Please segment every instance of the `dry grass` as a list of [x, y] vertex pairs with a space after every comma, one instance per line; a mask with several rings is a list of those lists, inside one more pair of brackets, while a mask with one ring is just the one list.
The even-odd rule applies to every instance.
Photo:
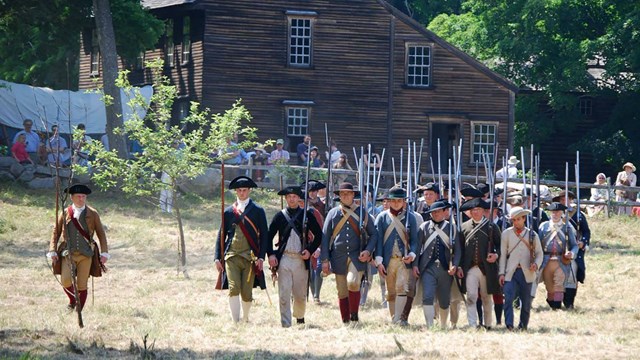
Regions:
[[[84, 313], [85, 329], [78, 329], [74, 315], [63, 310], [66, 298], [51, 274], [44, 257], [53, 219], [52, 194], [38, 192], [22, 195], [26, 190], [7, 184], [0, 184], [0, 344], [0, 358], [190, 358], [273, 359], [391, 358], [395, 359], [496, 358], [534, 359], [565, 356], [579, 358], [636, 358], [640, 345], [640, 303], [639, 286], [640, 223], [636, 219], [618, 218], [592, 221], [593, 243], [588, 259], [587, 283], [579, 288], [576, 312], [548, 311], [541, 289], [535, 300], [529, 333], [507, 333], [503, 326], [489, 332], [466, 329], [444, 331], [425, 328], [421, 308], [413, 308], [409, 329], [388, 325], [386, 309], [380, 308], [380, 296], [376, 278], [358, 328], [344, 328], [340, 322], [333, 277], [328, 278], [323, 288], [321, 305], [308, 303], [305, 327], [280, 328], [276, 290], [268, 287], [274, 304], [270, 305], [264, 292], [254, 291], [255, 301], [250, 324], [233, 325], [228, 314], [227, 293], [213, 290], [216, 277], [213, 262], [213, 241], [218, 222], [219, 205], [212, 199], [188, 198], [185, 213], [189, 272], [192, 280], [185, 280], [176, 275], [176, 250], [177, 234], [173, 221], [139, 202], [101, 193], [90, 196], [90, 203], [98, 207], [107, 226], [111, 249], [110, 273], [95, 281], [95, 303], [91, 305], [91, 295]], [[280, 203], [272, 194], [261, 194], [261, 202], [269, 204], [268, 213], [273, 215]], [[467, 321], [463, 310], [460, 323]]]

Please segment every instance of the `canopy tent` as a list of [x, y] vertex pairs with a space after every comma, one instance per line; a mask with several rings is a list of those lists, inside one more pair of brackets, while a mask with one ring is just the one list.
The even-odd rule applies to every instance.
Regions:
[[[106, 111], [101, 94], [84, 90], [79, 91], [55, 90], [48, 88], [34, 87], [22, 84], [12, 83], [0, 80], [0, 123], [13, 128], [22, 129], [24, 119], [32, 119], [35, 131], [45, 131], [46, 126], [50, 131], [51, 125], [58, 124], [60, 133], [70, 134], [79, 123], [85, 123], [87, 134], [102, 134], [106, 132]], [[134, 93], [128, 94], [121, 89], [123, 121], [129, 120], [135, 112], [141, 118], [146, 115], [146, 109], [139, 108], [133, 109], [127, 104], [134, 97]], [[148, 105], [153, 91], [152, 86], [145, 86], [138, 89]]]

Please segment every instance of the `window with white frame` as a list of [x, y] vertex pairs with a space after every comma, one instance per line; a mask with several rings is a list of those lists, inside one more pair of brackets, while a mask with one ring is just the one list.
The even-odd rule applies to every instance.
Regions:
[[309, 17], [303, 17], [291, 16], [288, 18], [289, 28], [288, 59], [288, 65], [298, 67], [310, 67], [312, 64], [312, 30], [313, 18]]
[[287, 121], [287, 136], [303, 136], [308, 133], [309, 121], [309, 108], [303, 107], [286, 107]]
[[406, 85], [413, 87], [427, 87], [431, 86], [431, 46], [408, 44], [406, 51]]
[[472, 163], [476, 162], [483, 163], [483, 153], [488, 156], [490, 164], [494, 163], [494, 156], [495, 146], [497, 139], [497, 134], [498, 124], [495, 122], [471, 122], [472, 132]]
[[174, 30], [174, 23], [173, 19], [167, 19], [165, 26], [165, 66], [175, 66], [175, 53]]
[[92, 32], [91, 46], [90, 63], [90, 75], [99, 75], [100, 59], [100, 54], [98, 38], [97, 31], [95, 28]]
[[185, 16], [183, 19], [182, 42], [181, 49], [182, 47], [181, 59], [181, 63], [184, 64], [188, 63], [190, 58], [191, 44], [191, 36], [190, 32], [191, 28], [191, 22], [189, 16]]
[[581, 97], [579, 100], [579, 106], [580, 114], [584, 116], [591, 116], [593, 111], [593, 101], [592, 97], [586, 96], [585, 97]]
[[139, 53], [136, 59], [135, 68], [135, 69], [140, 70], [144, 69], [145, 67], [145, 59], [146, 61], [145, 52], [143, 51]]

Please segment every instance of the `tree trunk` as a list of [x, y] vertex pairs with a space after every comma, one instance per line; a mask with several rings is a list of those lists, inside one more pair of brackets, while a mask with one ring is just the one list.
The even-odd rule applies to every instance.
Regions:
[[178, 253], [179, 257], [178, 270], [182, 272], [185, 279], [190, 279], [186, 267], [186, 245], [185, 241], [183, 225], [181, 217], [179, 205], [176, 196], [177, 191], [176, 190], [177, 187], [174, 180], [172, 185], [172, 189], [173, 209], [174, 209], [178, 225], [179, 235]]
[[122, 128], [123, 124], [121, 113], [122, 106], [119, 88], [115, 84], [118, 72], [117, 55], [110, 4], [109, 0], [93, 0], [93, 10], [95, 18], [102, 64], [104, 91], [105, 95], [112, 99], [106, 105], [106, 133], [108, 134], [109, 144], [111, 149], [116, 149], [119, 157], [124, 158], [128, 157], [128, 153], [126, 143], [123, 136], [114, 134], [114, 128]]

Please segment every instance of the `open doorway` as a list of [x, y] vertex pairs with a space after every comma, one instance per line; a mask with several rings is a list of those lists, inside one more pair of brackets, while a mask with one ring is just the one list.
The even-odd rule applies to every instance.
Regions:
[[437, 174], [438, 170], [438, 139], [440, 142], [440, 170], [444, 176], [448, 171], [448, 159], [451, 159], [453, 165], [453, 146], [459, 145], [460, 133], [460, 124], [442, 123], [435, 122], [431, 124], [430, 141], [430, 153], [432, 154], [434, 170], [433, 172]]

